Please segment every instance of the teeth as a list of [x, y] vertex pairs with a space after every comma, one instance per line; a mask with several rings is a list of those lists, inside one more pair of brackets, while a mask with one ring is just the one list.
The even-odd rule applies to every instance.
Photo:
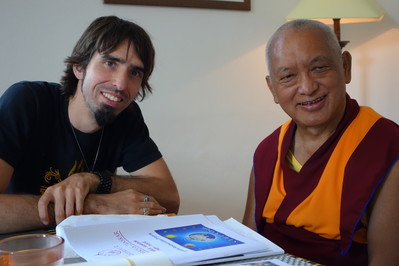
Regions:
[[110, 100], [115, 102], [119, 102], [123, 100], [107, 93], [103, 92], [104, 97], [105, 97]]
[[308, 105], [316, 103], [324, 99], [326, 97], [324, 96], [322, 97], [320, 97], [312, 101], [311, 101], [300, 103], [300, 105]]

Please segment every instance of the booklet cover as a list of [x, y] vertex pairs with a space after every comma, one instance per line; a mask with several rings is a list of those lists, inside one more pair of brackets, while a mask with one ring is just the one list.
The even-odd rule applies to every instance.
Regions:
[[285, 252], [279, 247], [233, 219], [223, 222], [215, 216], [205, 216], [197, 213], [196, 215], [183, 215], [167, 217], [151, 217], [144, 219], [137, 219], [95, 223], [86, 223], [81, 226], [63, 227], [63, 236], [70, 247], [80, 256], [89, 262], [101, 261], [105, 259], [133, 257], [151, 252], [157, 253], [162, 252], [176, 265], [196, 265], [214, 262], [234, 260], [280, 254]]

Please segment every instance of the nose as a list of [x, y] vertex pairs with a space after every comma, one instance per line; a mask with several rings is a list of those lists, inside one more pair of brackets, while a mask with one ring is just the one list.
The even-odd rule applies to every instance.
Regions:
[[302, 74], [300, 77], [298, 92], [303, 95], [310, 95], [315, 91], [317, 90], [317, 82], [313, 79], [306, 73], [307, 74]]
[[128, 74], [123, 71], [116, 71], [118, 72], [114, 72], [112, 81], [112, 85], [118, 90], [124, 91], [122, 90], [127, 90], [128, 86]]

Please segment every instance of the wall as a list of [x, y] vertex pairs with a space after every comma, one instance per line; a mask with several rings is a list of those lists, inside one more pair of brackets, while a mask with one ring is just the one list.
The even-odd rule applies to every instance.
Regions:
[[[0, 33], [1, 39], [0, 94], [12, 83], [22, 80], [39, 80], [58, 81], [63, 71], [63, 60], [70, 52], [83, 31], [95, 17], [106, 15], [115, 15], [134, 21], [142, 26], [150, 33], [157, 51], [156, 66], [151, 82], [155, 90], [152, 96], [140, 104], [152, 136], [163, 153], [175, 178], [181, 194], [181, 214], [200, 213], [215, 214], [224, 219], [231, 217], [241, 220], [245, 205], [248, 179], [254, 149], [261, 140], [288, 118], [273, 101], [264, 81], [266, 67], [264, 63], [264, 46], [268, 38], [277, 27], [284, 22], [284, 18], [299, 0], [252, 0], [251, 12], [180, 8], [119, 5], [104, 5], [101, 0], [37, 0], [33, 1], [15, 0], [1, 0], [0, 5]], [[381, 23], [372, 23], [343, 25], [341, 29], [342, 39], [351, 41], [346, 48], [353, 54], [353, 80], [347, 90], [362, 104], [370, 105], [382, 114], [399, 123], [398, 101], [399, 97], [397, 63], [399, 56], [399, 2], [392, 0], [378, 0], [388, 13]]]

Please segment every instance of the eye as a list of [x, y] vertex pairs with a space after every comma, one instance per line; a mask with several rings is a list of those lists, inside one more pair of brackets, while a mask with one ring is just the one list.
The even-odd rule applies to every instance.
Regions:
[[320, 72], [322, 72], [328, 69], [328, 66], [324, 65], [318, 65], [320, 66], [315, 66], [313, 69], [313, 71]]
[[280, 78], [280, 80], [283, 84], [284, 83], [291, 81], [294, 77], [294, 74], [287, 74], [283, 76]]
[[141, 77], [143, 76], [143, 72], [141, 70], [135, 69], [131, 71], [131, 75], [134, 77]]
[[116, 63], [110, 60], [106, 60], [104, 63], [106, 66], [113, 67], [115, 64]]

